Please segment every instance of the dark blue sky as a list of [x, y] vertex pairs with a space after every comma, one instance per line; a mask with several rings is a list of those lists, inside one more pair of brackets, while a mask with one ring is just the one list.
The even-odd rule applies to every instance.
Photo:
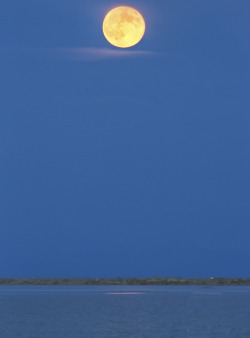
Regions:
[[[2, 0], [0, 6], [0, 220], [0, 277], [140, 277], [152, 275], [194, 277], [227, 276], [249, 277], [250, 231], [250, 158], [249, 154], [250, 104], [250, 0], [188, 0], [153, 0], [125, 2], [86, 0]], [[102, 21], [108, 10], [120, 4], [136, 7], [144, 16], [147, 28], [145, 36], [139, 44], [128, 50], [118, 49], [109, 45], [102, 33]]]

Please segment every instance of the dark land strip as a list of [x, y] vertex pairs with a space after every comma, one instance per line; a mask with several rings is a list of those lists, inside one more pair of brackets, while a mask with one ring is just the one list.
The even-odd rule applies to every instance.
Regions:
[[231, 286], [250, 286], [250, 278], [225, 278], [227, 277], [219, 278], [192, 278], [170, 277], [149, 277], [147, 278], [26, 278], [0, 278], [0, 285], [203, 285], [214, 286], [218, 285]]

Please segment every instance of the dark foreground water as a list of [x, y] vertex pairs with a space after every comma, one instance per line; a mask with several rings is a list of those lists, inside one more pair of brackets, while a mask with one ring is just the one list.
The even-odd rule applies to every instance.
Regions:
[[6, 338], [10, 337], [37, 338], [61, 338], [68, 337], [72, 338], [119, 337], [142, 337], [155, 338], [168, 337], [227, 338], [250, 338], [250, 287], [223, 287], [161, 286], [0, 286], [0, 337]]

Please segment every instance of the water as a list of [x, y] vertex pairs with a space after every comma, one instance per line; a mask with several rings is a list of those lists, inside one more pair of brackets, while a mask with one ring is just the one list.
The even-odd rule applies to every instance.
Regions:
[[27, 338], [96, 338], [129, 337], [162, 338], [174, 337], [203, 338], [250, 338], [250, 287], [230, 287], [154, 286], [0, 286], [0, 338], [16, 337]]

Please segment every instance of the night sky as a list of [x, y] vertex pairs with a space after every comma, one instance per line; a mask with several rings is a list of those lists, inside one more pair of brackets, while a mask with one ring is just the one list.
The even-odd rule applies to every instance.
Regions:
[[[250, 27], [250, 0], [167, 0], [151, 0], [122, 2], [99, 0], [2, 0], [0, 6], [0, 277], [142, 277], [153, 276], [208, 277], [249, 277], [250, 233]], [[132, 6], [141, 12], [146, 22], [146, 34], [139, 44], [126, 50], [114, 47], [107, 42], [102, 33], [102, 22], [108, 11], [118, 5]]]

